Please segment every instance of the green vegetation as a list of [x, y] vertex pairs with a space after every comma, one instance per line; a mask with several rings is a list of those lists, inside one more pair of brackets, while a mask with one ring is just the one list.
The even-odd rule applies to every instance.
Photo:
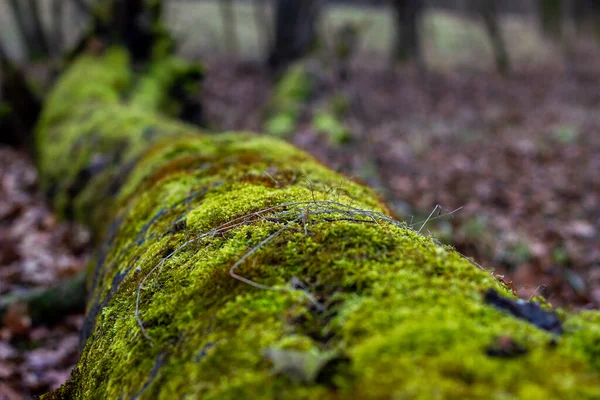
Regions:
[[317, 132], [325, 135], [328, 139], [331, 145], [338, 145], [346, 142], [350, 140], [351, 136], [349, 131], [339, 119], [332, 113], [324, 111], [321, 111], [314, 114], [312, 123], [314, 128]]
[[313, 93], [314, 87], [314, 77], [305, 63], [298, 63], [290, 67], [275, 86], [273, 95], [267, 106], [267, 116], [265, 124], [266, 131], [274, 136], [283, 138], [291, 136], [298, 123], [302, 109]]

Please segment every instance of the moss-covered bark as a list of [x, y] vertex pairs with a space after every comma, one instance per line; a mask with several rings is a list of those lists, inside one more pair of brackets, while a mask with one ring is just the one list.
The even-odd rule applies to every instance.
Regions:
[[491, 275], [453, 251], [384, 216], [388, 212], [372, 191], [331, 171], [305, 153], [279, 140], [243, 133], [208, 135], [161, 115], [164, 92], [180, 69], [177, 61], [165, 60], [154, 68], [166, 73], [132, 74], [126, 52], [112, 48], [100, 56], [83, 55], [60, 80], [45, 105], [38, 131], [39, 162], [42, 179], [59, 209], [91, 225], [102, 239], [89, 272], [90, 297], [85, 326], [82, 356], [68, 383], [45, 398], [108, 399], [301, 399], [388, 398], [411, 399], [595, 399], [600, 398], [600, 316], [599, 312], [561, 313], [564, 333], [552, 333], [496, 308], [484, 300], [489, 288], [511, 298], [511, 292]]

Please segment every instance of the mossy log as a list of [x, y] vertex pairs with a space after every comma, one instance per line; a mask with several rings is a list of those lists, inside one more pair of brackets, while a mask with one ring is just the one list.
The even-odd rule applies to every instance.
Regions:
[[88, 274], [89, 299], [80, 359], [69, 381], [44, 399], [346, 399], [465, 399], [600, 399], [600, 312], [569, 313], [558, 310], [559, 326], [530, 323], [518, 309], [524, 305], [553, 319], [555, 314], [529, 302], [516, 302], [506, 285], [453, 250], [395, 221], [373, 191], [327, 169], [305, 153], [278, 139], [244, 133], [207, 134], [164, 115], [167, 88], [187, 67], [180, 61], [166, 58], [143, 73], [133, 74], [126, 51], [114, 47], [98, 55], [82, 55], [62, 76], [44, 106], [37, 134], [40, 175], [58, 210], [88, 224], [101, 239]]

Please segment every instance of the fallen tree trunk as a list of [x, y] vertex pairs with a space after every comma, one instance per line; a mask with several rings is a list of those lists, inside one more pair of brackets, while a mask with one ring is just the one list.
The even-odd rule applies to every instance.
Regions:
[[59, 81], [45, 104], [37, 133], [41, 178], [59, 210], [89, 225], [102, 239], [88, 274], [89, 298], [81, 358], [67, 384], [44, 397], [48, 399], [139, 399], [399, 398], [596, 399], [600, 397], [600, 316], [599, 312], [560, 313], [560, 317], [533, 302], [515, 301], [508, 287], [454, 251], [393, 220], [374, 192], [327, 169], [305, 153], [282, 141], [243, 133], [208, 135], [162, 115], [174, 78], [188, 72], [182, 63], [166, 58], [140, 76], [133, 73], [125, 50], [113, 47], [98, 55], [82, 54]]

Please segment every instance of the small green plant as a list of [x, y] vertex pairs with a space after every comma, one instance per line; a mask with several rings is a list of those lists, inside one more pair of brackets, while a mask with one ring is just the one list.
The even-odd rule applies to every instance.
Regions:
[[289, 68], [289, 69], [282, 77], [277, 84], [273, 98], [274, 106], [281, 102], [287, 105], [292, 103], [295, 104], [302, 103], [308, 100], [312, 93], [313, 89], [313, 78], [305, 64], [296, 64]]
[[315, 114], [312, 121], [314, 129], [319, 133], [326, 135], [331, 145], [332, 144], [340, 144], [348, 142], [351, 138], [350, 132], [338, 118], [334, 115], [332, 113], [320, 111]]
[[350, 107], [350, 101], [347, 96], [342, 93], [337, 93], [331, 97], [330, 104], [330, 108], [334, 115], [341, 118], [347, 113]]
[[313, 76], [308, 70], [305, 64], [296, 64], [289, 69], [282, 77], [276, 85], [274, 89], [274, 93], [267, 107], [267, 118], [265, 124], [265, 130], [270, 134], [282, 138], [289, 138], [293, 133], [298, 123], [299, 115], [304, 105], [309, 99], [313, 91]]
[[271, 135], [284, 138], [292, 135], [296, 126], [296, 118], [294, 114], [290, 113], [282, 113], [277, 114], [267, 120], [265, 127], [266, 131]]
[[555, 263], [561, 265], [567, 265], [569, 262], [569, 256], [567, 251], [564, 246], [560, 246], [553, 249], [553, 258]]
[[554, 138], [560, 142], [566, 144], [573, 143], [579, 136], [579, 131], [575, 128], [571, 126], [561, 126], [553, 132]]

